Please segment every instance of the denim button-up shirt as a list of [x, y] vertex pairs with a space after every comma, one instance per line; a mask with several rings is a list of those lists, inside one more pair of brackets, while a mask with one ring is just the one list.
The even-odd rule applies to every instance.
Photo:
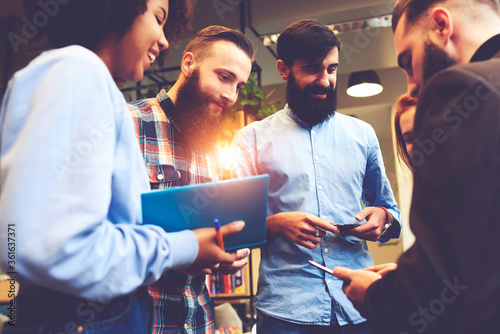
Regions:
[[[270, 187], [268, 201], [268, 216], [282, 212], [298, 211], [307, 212], [336, 223], [356, 223], [354, 216], [366, 206], [385, 206], [395, 219], [395, 232], [379, 241], [385, 242], [392, 238], [398, 238], [401, 230], [400, 214], [386, 175], [379, 145], [373, 127], [355, 118], [336, 113], [320, 124], [311, 127], [297, 119], [287, 106], [283, 110], [259, 122], [252, 123], [237, 134], [232, 145], [237, 161], [234, 174], [239, 177], [260, 174], [270, 174]], [[275, 318], [300, 324], [319, 325], [358, 323], [365, 321], [342, 292], [342, 281], [308, 264], [310, 259], [331, 268], [341, 266], [358, 269], [374, 265], [365, 241], [351, 236], [342, 236], [328, 232], [315, 249], [307, 249], [292, 242], [284, 236], [268, 242], [261, 250], [262, 254], [255, 306], [260, 311]]]

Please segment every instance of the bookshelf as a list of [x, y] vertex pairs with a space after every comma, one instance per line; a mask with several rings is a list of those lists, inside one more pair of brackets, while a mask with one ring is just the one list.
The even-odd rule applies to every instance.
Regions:
[[252, 251], [250, 254], [248, 263], [239, 273], [228, 275], [217, 274], [207, 275], [207, 280], [206, 284], [211, 297], [214, 300], [249, 299], [254, 297], [253, 276], [249, 274], [253, 271], [252, 264]]
[[241, 320], [246, 328], [250, 329], [255, 322], [255, 317], [256, 313], [253, 304], [253, 299], [256, 289], [256, 278], [258, 275], [258, 268], [260, 260], [260, 249], [253, 249], [250, 253], [248, 263], [242, 270], [243, 289], [239, 292], [220, 292], [212, 293], [210, 288], [208, 278], [207, 281], [207, 288], [209, 289], [211, 298], [216, 305], [221, 303], [228, 302], [232, 304], [236, 309]]

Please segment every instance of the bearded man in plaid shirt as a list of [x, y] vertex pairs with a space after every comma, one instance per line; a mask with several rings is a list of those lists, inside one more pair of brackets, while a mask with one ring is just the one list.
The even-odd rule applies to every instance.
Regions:
[[[221, 131], [223, 121], [227, 116], [236, 100], [239, 92], [247, 82], [255, 55], [254, 47], [245, 35], [238, 31], [219, 26], [210, 26], [198, 32], [186, 48], [182, 59], [179, 78], [167, 94], [163, 89], [155, 98], [132, 102], [129, 108], [135, 122], [138, 139], [149, 174], [151, 189], [161, 189], [178, 186], [218, 181], [222, 178], [222, 173], [216, 141]], [[192, 276], [187, 273], [172, 270], [164, 273], [160, 280], [148, 288], [155, 303], [155, 320], [154, 333], [214, 333], [214, 314], [213, 305], [205, 284], [205, 275]], [[220, 265], [217, 270], [224, 274], [233, 273], [239, 270], [247, 263], [248, 249], [238, 250], [238, 260], [229, 266]]]

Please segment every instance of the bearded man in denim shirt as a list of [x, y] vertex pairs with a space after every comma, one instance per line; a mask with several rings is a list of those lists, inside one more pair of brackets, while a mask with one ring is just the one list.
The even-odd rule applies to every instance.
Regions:
[[[243, 129], [236, 135], [232, 147], [236, 153], [237, 163], [233, 174], [239, 177], [260, 174], [270, 174], [270, 188], [268, 200], [268, 243], [263, 247], [255, 306], [258, 310], [257, 333], [370, 333], [366, 322], [342, 292], [342, 281], [308, 264], [309, 259], [331, 268], [340, 265], [352, 268], [364, 268], [374, 265], [365, 240], [384, 242], [399, 237], [401, 230], [400, 214], [386, 175], [377, 138], [371, 126], [355, 118], [336, 113], [337, 96], [336, 85], [340, 42], [331, 30], [317, 20], [301, 20], [291, 25], [280, 34], [277, 46], [279, 59], [277, 65], [281, 77], [287, 81], [287, 104], [284, 109], [262, 121], [253, 123]], [[341, 232], [335, 224], [358, 224], [354, 229]]]

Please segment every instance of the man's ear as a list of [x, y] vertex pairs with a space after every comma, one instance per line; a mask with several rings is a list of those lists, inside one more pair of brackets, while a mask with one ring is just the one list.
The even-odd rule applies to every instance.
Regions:
[[183, 57], [181, 63], [181, 68], [180, 70], [182, 74], [186, 77], [190, 77], [193, 71], [196, 67], [196, 61], [193, 53], [189, 52], [186, 52]]
[[453, 21], [452, 15], [448, 9], [440, 7], [436, 7], [432, 12], [431, 17], [431, 33], [440, 41], [442, 46], [446, 46], [450, 42], [454, 32]]
[[277, 68], [280, 75], [283, 80], [288, 80], [289, 75], [290, 71], [289, 67], [280, 59], [277, 62]]

